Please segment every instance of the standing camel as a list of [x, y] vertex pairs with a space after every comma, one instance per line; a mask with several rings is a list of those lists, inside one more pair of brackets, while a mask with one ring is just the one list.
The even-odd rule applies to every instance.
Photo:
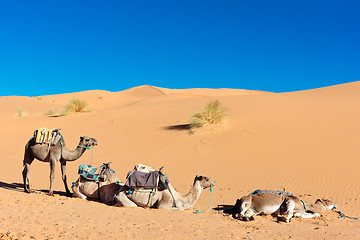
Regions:
[[93, 138], [82, 136], [84, 137], [80, 137], [80, 141], [77, 147], [74, 151], [71, 151], [66, 148], [65, 143], [62, 139], [55, 144], [56, 145], [51, 145], [43, 143], [36, 143], [34, 138], [30, 139], [25, 146], [24, 160], [23, 161], [24, 168], [22, 172], [25, 192], [31, 193], [30, 182], [30, 166], [34, 159], [35, 158], [43, 162], [50, 162], [50, 182], [49, 195], [53, 195], [52, 185], [54, 178], [54, 172], [56, 163], [60, 161], [61, 165], [62, 177], [64, 184], [67, 197], [72, 195], [68, 188], [67, 184], [66, 169], [66, 161], [74, 161], [80, 158], [85, 151], [91, 147], [97, 145], [97, 140]]

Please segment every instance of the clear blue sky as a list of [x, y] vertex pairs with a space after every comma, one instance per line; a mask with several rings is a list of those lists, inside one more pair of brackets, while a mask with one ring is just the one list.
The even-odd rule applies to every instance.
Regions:
[[277, 92], [293, 91], [315, 88], [360, 80], [360, 1], [272, 0], [217, 0], [111, 0], [103, 1], [81, 0], [42, 1], [38, 0], [5, 0], [0, 2], [0, 96], [12, 95], [35, 96], [98, 89], [113, 91], [119, 91], [141, 85], [150, 85], [169, 88], [232, 88], [261, 90]]

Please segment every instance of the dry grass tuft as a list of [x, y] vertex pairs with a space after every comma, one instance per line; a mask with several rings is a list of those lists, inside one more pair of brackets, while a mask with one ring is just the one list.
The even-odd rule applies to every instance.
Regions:
[[65, 105], [65, 108], [63, 114], [63, 115], [67, 115], [72, 113], [76, 113], [89, 112], [88, 105], [86, 101], [83, 101], [76, 98], [75, 98], [71, 100]]
[[45, 113], [45, 115], [50, 115], [48, 116], [56, 115], [56, 114], [55, 110], [51, 109], [48, 109]]
[[202, 127], [211, 124], [220, 124], [228, 115], [226, 108], [221, 104], [219, 100], [214, 100], [212, 101], [211, 101], [201, 110], [192, 114], [192, 118], [190, 122], [190, 129], [192, 129]]
[[24, 116], [28, 115], [27, 114], [27, 113], [22, 107], [18, 107], [17, 110], [18, 115], [19, 117]]

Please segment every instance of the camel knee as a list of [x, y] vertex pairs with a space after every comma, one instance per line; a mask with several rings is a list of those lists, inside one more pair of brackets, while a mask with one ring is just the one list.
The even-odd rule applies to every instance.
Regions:
[[124, 192], [121, 192], [117, 194], [114, 198], [117, 204], [117, 206], [124, 207], [137, 207], [137, 205], [132, 201], [128, 198]]

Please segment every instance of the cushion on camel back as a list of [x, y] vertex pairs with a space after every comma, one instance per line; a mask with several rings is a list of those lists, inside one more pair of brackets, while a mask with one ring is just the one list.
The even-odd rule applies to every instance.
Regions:
[[54, 145], [56, 145], [61, 138], [61, 133], [60, 135], [59, 129], [55, 129], [39, 128], [34, 131], [33, 138], [31, 139], [35, 140], [36, 143], [40, 143], [40, 144], [44, 143]]
[[152, 189], [157, 188], [158, 182], [159, 173], [155, 171], [154, 172], [146, 173], [139, 171], [130, 171], [127, 175], [127, 180], [125, 184], [127, 186], [131, 188], [143, 188]]
[[83, 164], [79, 166], [78, 174], [79, 174], [83, 177], [89, 180], [98, 181], [101, 176], [103, 172], [104, 169], [105, 171], [105, 167], [103, 164], [101, 167], [97, 168], [90, 165], [84, 164]]

